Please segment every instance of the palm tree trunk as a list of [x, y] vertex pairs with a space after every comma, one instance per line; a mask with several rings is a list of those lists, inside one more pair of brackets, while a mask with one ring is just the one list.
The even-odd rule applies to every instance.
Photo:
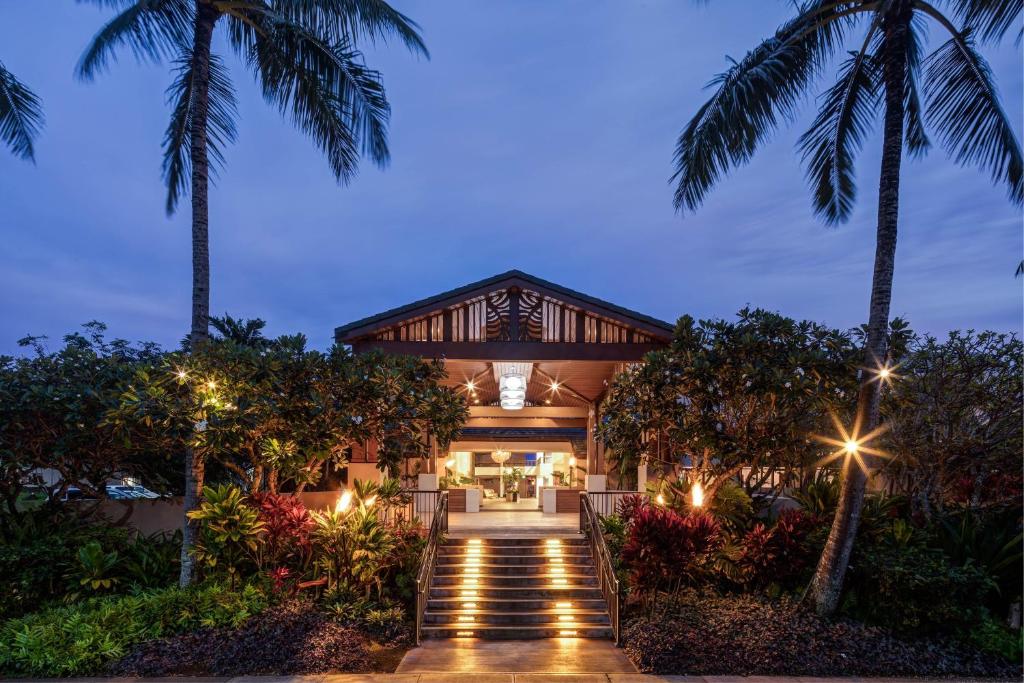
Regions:
[[191, 336], [193, 346], [208, 339], [209, 315], [209, 280], [208, 205], [209, 168], [207, 143], [210, 61], [213, 28], [217, 19], [217, 11], [204, 2], [197, 2], [193, 51], [193, 94], [190, 145], [191, 162], [192, 240], [192, 254], [193, 276]]
[[198, 508], [205, 475], [205, 456], [190, 448], [186, 452], [186, 478], [185, 485], [183, 531], [179, 585], [183, 587], [187, 586], [194, 580], [195, 570], [191, 549], [194, 545], [198, 531], [197, 525], [187, 517], [187, 513]]
[[[906, 64], [906, 43], [911, 11], [908, 3], [899, 3], [885, 20], [883, 49], [884, 59], [885, 112], [883, 149], [881, 167], [875, 256], [866, 344], [866, 363], [884, 363], [887, 353], [887, 338], [897, 232], [900, 171], [904, 130], [904, 88]], [[831, 530], [811, 585], [811, 592], [817, 612], [822, 615], [833, 614], [838, 605], [863, 506], [868, 473], [848, 458], [843, 471], [840, 497]], [[862, 372], [858, 395], [856, 424], [861, 435], [871, 432], [879, 424], [880, 383], [874, 372]]]
[[[191, 197], [192, 205], [193, 290], [190, 347], [193, 354], [208, 337], [209, 303], [208, 193], [207, 127], [209, 104], [209, 89], [210, 57], [213, 30], [218, 15], [216, 10], [206, 3], [197, 2], [193, 50], [193, 94], [190, 147], [192, 174]], [[179, 584], [184, 587], [190, 584], [195, 574], [191, 552], [198, 529], [186, 514], [198, 507], [205, 477], [205, 456], [189, 447], [186, 452], [186, 461], [183, 532]]]

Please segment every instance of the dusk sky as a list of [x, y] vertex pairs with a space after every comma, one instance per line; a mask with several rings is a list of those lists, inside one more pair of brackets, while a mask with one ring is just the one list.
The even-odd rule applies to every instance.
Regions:
[[[212, 313], [265, 318], [270, 334], [304, 332], [317, 349], [329, 346], [334, 326], [514, 268], [666, 320], [688, 313], [698, 317], [729, 317], [747, 303], [847, 329], [866, 319], [874, 244], [879, 137], [870, 137], [859, 161], [859, 205], [850, 223], [831, 229], [816, 221], [794, 142], [815, 113], [811, 97], [799, 122], [779, 132], [751, 163], [724, 180], [697, 214], [680, 217], [672, 207], [671, 162], [675, 138], [709, 93], [702, 86], [775, 29], [791, 10], [788, 1], [554, 1], [396, 0], [394, 5], [420, 23], [432, 59], [416, 58], [397, 44], [367, 49], [367, 64], [381, 70], [393, 110], [390, 167], [382, 171], [368, 164], [349, 187], [338, 186], [319, 151], [261, 98], [248, 71], [228, 51], [222, 33], [217, 42], [231, 69], [240, 104], [239, 137], [211, 194]], [[92, 318], [108, 323], [111, 335], [175, 347], [189, 328], [191, 268], [189, 206], [167, 219], [160, 173], [161, 143], [169, 112], [164, 92], [171, 79], [169, 65], [137, 64], [129, 53], [94, 83], [77, 82], [72, 71], [85, 45], [112, 12], [69, 0], [0, 0], [0, 60], [43, 99], [47, 120], [33, 165], [0, 150], [0, 353], [23, 353], [15, 341], [26, 334], [50, 335], [51, 345]], [[1013, 277], [1023, 251], [1021, 214], [982, 171], [957, 167], [937, 145], [923, 161], [905, 161], [892, 313], [933, 334], [966, 328], [1021, 332], [1023, 279]], [[986, 50], [1019, 139], [1023, 95], [1021, 51], [1011, 37], [1004, 48]]]

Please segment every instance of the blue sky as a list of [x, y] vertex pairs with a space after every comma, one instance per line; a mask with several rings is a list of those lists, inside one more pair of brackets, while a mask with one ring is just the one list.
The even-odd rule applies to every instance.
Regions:
[[[707, 95], [702, 85], [775, 28], [788, 13], [788, 2], [721, 0], [706, 5], [678, 0], [618, 1], [396, 0], [395, 5], [421, 23], [432, 59], [415, 58], [397, 45], [367, 49], [369, 65], [381, 70], [393, 108], [390, 168], [382, 171], [367, 165], [349, 187], [339, 187], [314, 146], [262, 101], [243, 65], [228, 57], [240, 103], [239, 141], [232, 147], [211, 199], [212, 311], [267, 319], [270, 334], [303, 331], [317, 348], [327, 347], [334, 326], [514, 267], [661, 318], [730, 316], [747, 303], [848, 328], [866, 318], [872, 260], [879, 140], [869, 138], [859, 166], [860, 202], [851, 222], [828, 229], [814, 218], [794, 142], [814, 113], [812, 98], [797, 124], [778, 133], [750, 164], [727, 177], [696, 215], [675, 215], [669, 180], [674, 139]], [[107, 322], [112, 335], [174, 346], [188, 329], [190, 298], [189, 215], [187, 209], [168, 220], [160, 178], [160, 144], [168, 115], [164, 91], [170, 80], [168, 66], [138, 65], [127, 55], [94, 84], [75, 82], [72, 70], [84, 46], [109, 13], [67, 0], [0, 0], [0, 59], [43, 98], [48, 119], [34, 166], [0, 152], [0, 353], [18, 353], [15, 340], [28, 333], [59, 337], [92, 318]], [[1012, 276], [1022, 252], [1021, 215], [979, 170], [957, 168], [938, 147], [923, 161], [905, 163], [893, 309], [920, 330], [940, 334], [956, 327], [1021, 331], [1023, 281]], [[986, 49], [1019, 138], [1023, 90], [1020, 48]]]

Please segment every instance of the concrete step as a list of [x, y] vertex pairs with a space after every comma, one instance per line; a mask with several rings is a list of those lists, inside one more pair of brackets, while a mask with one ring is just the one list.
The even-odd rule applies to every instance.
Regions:
[[[459, 611], [449, 611], [433, 612], [429, 610], [424, 613], [424, 623], [437, 625], [442, 624], [449, 624], [481, 626], [488, 625], [525, 625], [564, 624], [610, 625], [609, 618], [605, 610], [575, 611], [562, 615], [547, 611], [489, 611], [477, 610], [469, 612]], [[568, 617], [562, 620], [562, 616]]]
[[488, 626], [437, 625], [422, 626], [421, 632], [424, 638], [454, 638], [459, 637], [478, 638], [490, 640], [518, 640], [541, 639], [565, 637], [598, 638], [608, 639], [613, 637], [612, 628], [605, 626], [546, 624], [539, 624], [530, 626], [516, 625]]
[[464, 538], [448, 538], [441, 547], [443, 549], [473, 547], [487, 548], [492, 547], [519, 546], [548, 547], [590, 547], [587, 539], [581, 535], [568, 538], [553, 539], [544, 537], [529, 538], [519, 537], [507, 537], [482, 539]]
[[[593, 563], [579, 564], [499, 564], [493, 563], [474, 565], [448, 564], [444, 565], [439, 564], [435, 568], [435, 576], [449, 575], [468, 576], [484, 575], [497, 576], [528, 575], [542, 575], [551, 576], [564, 574], [569, 575], [590, 575], [594, 573]], [[564, 572], [551, 571], [556, 568], [562, 568]]]
[[521, 599], [554, 600], [604, 599], [600, 589], [595, 586], [553, 586], [549, 585], [538, 587], [510, 586], [471, 586], [446, 585], [440, 586], [435, 584], [431, 587], [429, 595], [430, 599], [453, 598], [464, 598]]
[[421, 633], [426, 638], [469, 637], [488, 639], [529, 639], [567, 637], [609, 638], [611, 634], [607, 605], [599, 588], [588, 541], [579, 534], [560, 538], [543, 537], [459, 538], [449, 539], [439, 549]]
[[597, 578], [592, 574], [509, 574], [504, 575], [492, 574], [458, 575], [444, 575], [435, 573], [433, 585], [438, 587], [445, 586], [457, 586], [467, 588], [496, 586], [515, 587], [544, 588], [554, 586], [597, 586]]
[[433, 612], [464, 609], [478, 609], [484, 611], [508, 611], [512, 612], [533, 610], [538, 611], [569, 610], [573, 609], [586, 610], [606, 610], [606, 603], [598, 591], [597, 597], [569, 599], [560, 599], [501, 597], [445, 597], [428, 599], [427, 610]]
[[487, 552], [485, 553], [463, 554], [438, 554], [437, 565], [460, 564], [465, 563], [469, 560], [474, 560], [481, 563], [494, 562], [505, 564], [542, 564], [553, 563], [552, 560], [561, 559], [563, 564], [582, 563], [586, 564], [593, 562], [590, 553], [545, 553], [519, 552], [499, 553]]

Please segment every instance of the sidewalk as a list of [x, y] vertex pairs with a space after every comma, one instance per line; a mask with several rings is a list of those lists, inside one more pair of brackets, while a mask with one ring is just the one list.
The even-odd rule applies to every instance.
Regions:
[[964, 678], [934, 679], [908, 678], [828, 678], [753, 676], [749, 677], [731, 676], [659, 676], [630, 673], [439, 673], [345, 674], [280, 676], [212, 677], [136, 678], [0, 679], [5, 682], [47, 683], [958, 683], [962, 681], [982, 681], [986, 683], [996, 683], [997, 679], [968, 679]]

